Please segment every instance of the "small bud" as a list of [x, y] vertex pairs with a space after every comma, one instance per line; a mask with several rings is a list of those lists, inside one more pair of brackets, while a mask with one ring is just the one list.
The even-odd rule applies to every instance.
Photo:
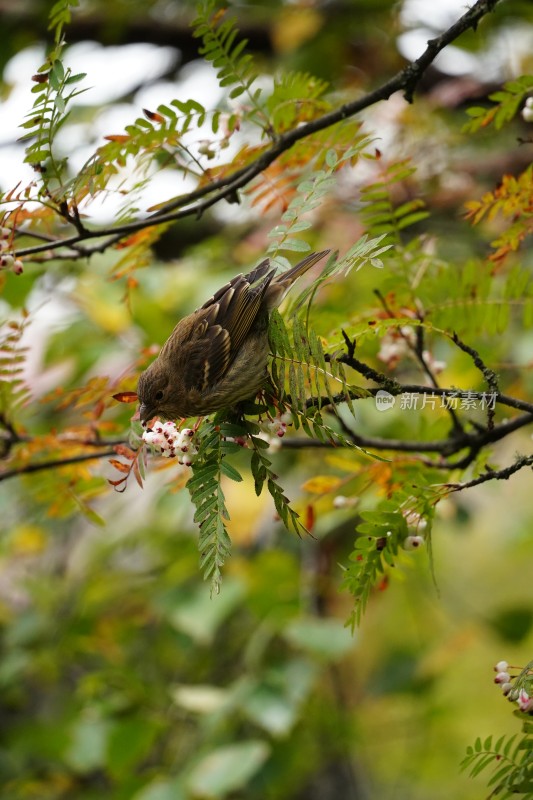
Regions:
[[18, 275], [22, 274], [23, 270], [23, 264], [21, 260], [20, 259], [16, 259], [13, 264], [11, 268], [13, 273], [17, 275]]
[[406, 550], [413, 550], [417, 549], [424, 544], [424, 540], [422, 536], [416, 535], [411, 535], [406, 537], [402, 544], [403, 548]]
[[508, 672], [504, 671], [499, 671], [501, 672], [498, 672], [494, 679], [494, 683], [499, 684], [506, 684], [510, 682], [510, 676]]
[[495, 672], [507, 672], [509, 666], [508, 662], [507, 662], [503, 660], [499, 662], [493, 668]]
[[518, 705], [521, 711], [526, 712], [530, 711], [533, 706], [532, 700], [527, 692], [523, 689], [521, 689], [517, 701]]
[[523, 109], [521, 113], [522, 116], [525, 122], [533, 122], [533, 107], [527, 105], [527, 102], [526, 105]]
[[512, 689], [512, 684], [509, 682], [501, 684], [501, 688], [504, 695], [504, 696], [508, 696], [510, 692]]

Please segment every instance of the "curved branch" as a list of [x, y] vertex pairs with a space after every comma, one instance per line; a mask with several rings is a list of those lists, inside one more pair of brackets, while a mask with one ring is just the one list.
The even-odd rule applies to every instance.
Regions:
[[441, 485], [448, 491], [451, 492], [461, 491], [465, 489], [470, 488], [491, 480], [508, 480], [513, 474], [526, 467], [533, 467], [533, 455], [527, 456], [519, 456], [513, 464], [500, 470], [494, 470], [488, 469], [481, 475], [476, 478], [464, 483], [446, 483]]
[[289, 150], [299, 141], [343, 121], [382, 100], [386, 100], [397, 91], [403, 91], [407, 102], [412, 102], [414, 93], [425, 72], [440, 52], [470, 28], [475, 29], [484, 16], [493, 11], [499, 0], [478, 0], [471, 8], [440, 36], [428, 41], [426, 49], [422, 55], [381, 86], [361, 98], [347, 103], [310, 122], [302, 124], [283, 134], [251, 163], [229, 175], [217, 180], [169, 203], [149, 217], [120, 225], [91, 230], [85, 229], [69, 237], [17, 250], [17, 257], [26, 257], [47, 251], [51, 252], [66, 247], [75, 247], [81, 255], [89, 255], [78, 244], [89, 239], [111, 237], [99, 246], [100, 251], [133, 232], [163, 223], [174, 222], [187, 216], [198, 216], [221, 200], [235, 198], [236, 193], [273, 163], [280, 155]]
[[[489, 428], [479, 430], [474, 433], [454, 429], [450, 436], [442, 439], [423, 441], [406, 441], [399, 439], [388, 439], [363, 435], [343, 424], [345, 434], [356, 446], [366, 449], [416, 454], [433, 453], [440, 455], [443, 460], [439, 461], [420, 459], [427, 466], [440, 469], [464, 469], [472, 463], [480, 451], [489, 444], [495, 443], [521, 428], [533, 423], [533, 411]], [[0, 482], [13, 477], [66, 466], [86, 461], [116, 456], [116, 449], [107, 449], [99, 452], [92, 452], [64, 458], [58, 458], [31, 464], [26, 464], [0, 473]], [[284, 439], [281, 444], [284, 449], [334, 448], [337, 444], [311, 439], [295, 438]], [[112, 440], [106, 441], [78, 440], [78, 444], [91, 448], [127, 445], [126, 440]], [[14, 438], [3, 437], [10, 447], [20, 442], [33, 441], [30, 436], [19, 437], [16, 433]], [[445, 460], [466, 450], [468, 451], [462, 458], [454, 462]], [[418, 389], [433, 392], [429, 387], [417, 387]], [[344, 397], [340, 396], [337, 402], [342, 402]], [[440, 390], [447, 393], [452, 390]], [[325, 398], [324, 406], [328, 405]]]
[[10, 478], [33, 473], [50, 469], [57, 469], [74, 464], [97, 459], [116, 456], [116, 450], [107, 450], [96, 453], [92, 453], [82, 454], [65, 458], [52, 459], [45, 461], [29, 464], [22, 465], [11, 470], [7, 470], [0, 474], [0, 482]]

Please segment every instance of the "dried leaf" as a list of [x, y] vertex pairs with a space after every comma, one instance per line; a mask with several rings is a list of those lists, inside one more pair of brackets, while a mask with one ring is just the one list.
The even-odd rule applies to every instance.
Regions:
[[119, 472], [129, 474], [130, 470], [130, 465], [124, 463], [115, 459], [110, 459], [109, 462], [112, 466], [116, 468]]
[[138, 401], [138, 396], [136, 392], [131, 392], [128, 391], [124, 392], [120, 392], [112, 395], [113, 399], [117, 400], [118, 402], [127, 403], [133, 403]]

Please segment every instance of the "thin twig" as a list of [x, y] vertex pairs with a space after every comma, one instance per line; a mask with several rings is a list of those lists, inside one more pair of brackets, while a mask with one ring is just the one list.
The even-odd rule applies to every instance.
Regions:
[[[422, 326], [416, 327], [415, 340], [414, 344], [399, 324], [398, 332], [422, 368], [434, 388], [440, 388], [435, 374], [429, 364], [425, 354], [424, 331]], [[379, 289], [375, 289], [374, 292], [390, 319], [395, 319], [396, 315], [390, 308], [386, 299], [382, 294]], [[463, 427], [456, 412], [451, 406], [447, 406], [446, 409], [451, 419], [454, 431], [462, 431]], [[418, 312], [417, 319], [421, 322], [423, 322], [422, 314]]]
[[495, 470], [489, 469], [478, 477], [467, 482], [459, 483], [451, 483], [441, 484], [450, 492], [455, 492], [470, 488], [491, 480], [508, 480], [513, 474], [526, 467], [533, 466], [533, 455], [523, 456], [517, 458], [514, 464], [500, 470]]
[[[485, 381], [490, 392], [495, 394], [499, 394], [499, 385], [496, 373], [491, 369], [487, 367], [477, 351], [473, 348], [462, 341], [455, 331], [450, 338], [461, 350], [469, 355], [473, 359], [474, 364], [481, 373]], [[495, 408], [489, 406], [487, 409], [487, 426], [490, 430], [494, 425], [494, 420]]]
[[26, 464], [6, 471], [0, 474], [0, 482], [13, 477], [30, 474], [49, 469], [57, 469], [74, 464], [102, 458], [116, 456], [115, 450], [107, 450], [97, 453], [82, 454], [75, 456], [49, 460], [31, 464]]

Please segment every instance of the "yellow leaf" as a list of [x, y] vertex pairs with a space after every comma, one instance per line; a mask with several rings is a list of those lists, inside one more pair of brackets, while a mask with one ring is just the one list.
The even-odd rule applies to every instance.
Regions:
[[316, 494], [321, 494], [333, 491], [337, 489], [342, 484], [342, 480], [335, 476], [324, 475], [320, 476], [316, 476], [305, 482], [302, 486], [302, 490]]
[[318, 33], [323, 25], [323, 16], [312, 8], [299, 8], [287, 8], [278, 13], [276, 22], [272, 31], [272, 37], [275, 50], [280, 53], [288, 53], [295, 50]]
[[13, 530], [10, 543], [12, 548], [12, 552], [16, 555], [25, 556], [40, 554], [44, 549], [46, 545], [46, 537], [43, 529], [35, 525], [29, 524], [23, 524], [18, 526]]
[[368, 465], [367, 461], [362, 465], [360, 454], [351, 452], [345, 452], [343, 453], [328, 453], [325, 457], [325, 461], [330, 467], [350, 473], [358, 474], [364, 470]]
[[77, 290], [77, 299], [91, 320], [103, 330], [112, 334], [119, 334], [128, 329], [131, 322], [128, 310], [124, 304], [120, 302], [119, 290], [97, 279], [93, 281], [86, 280]]

